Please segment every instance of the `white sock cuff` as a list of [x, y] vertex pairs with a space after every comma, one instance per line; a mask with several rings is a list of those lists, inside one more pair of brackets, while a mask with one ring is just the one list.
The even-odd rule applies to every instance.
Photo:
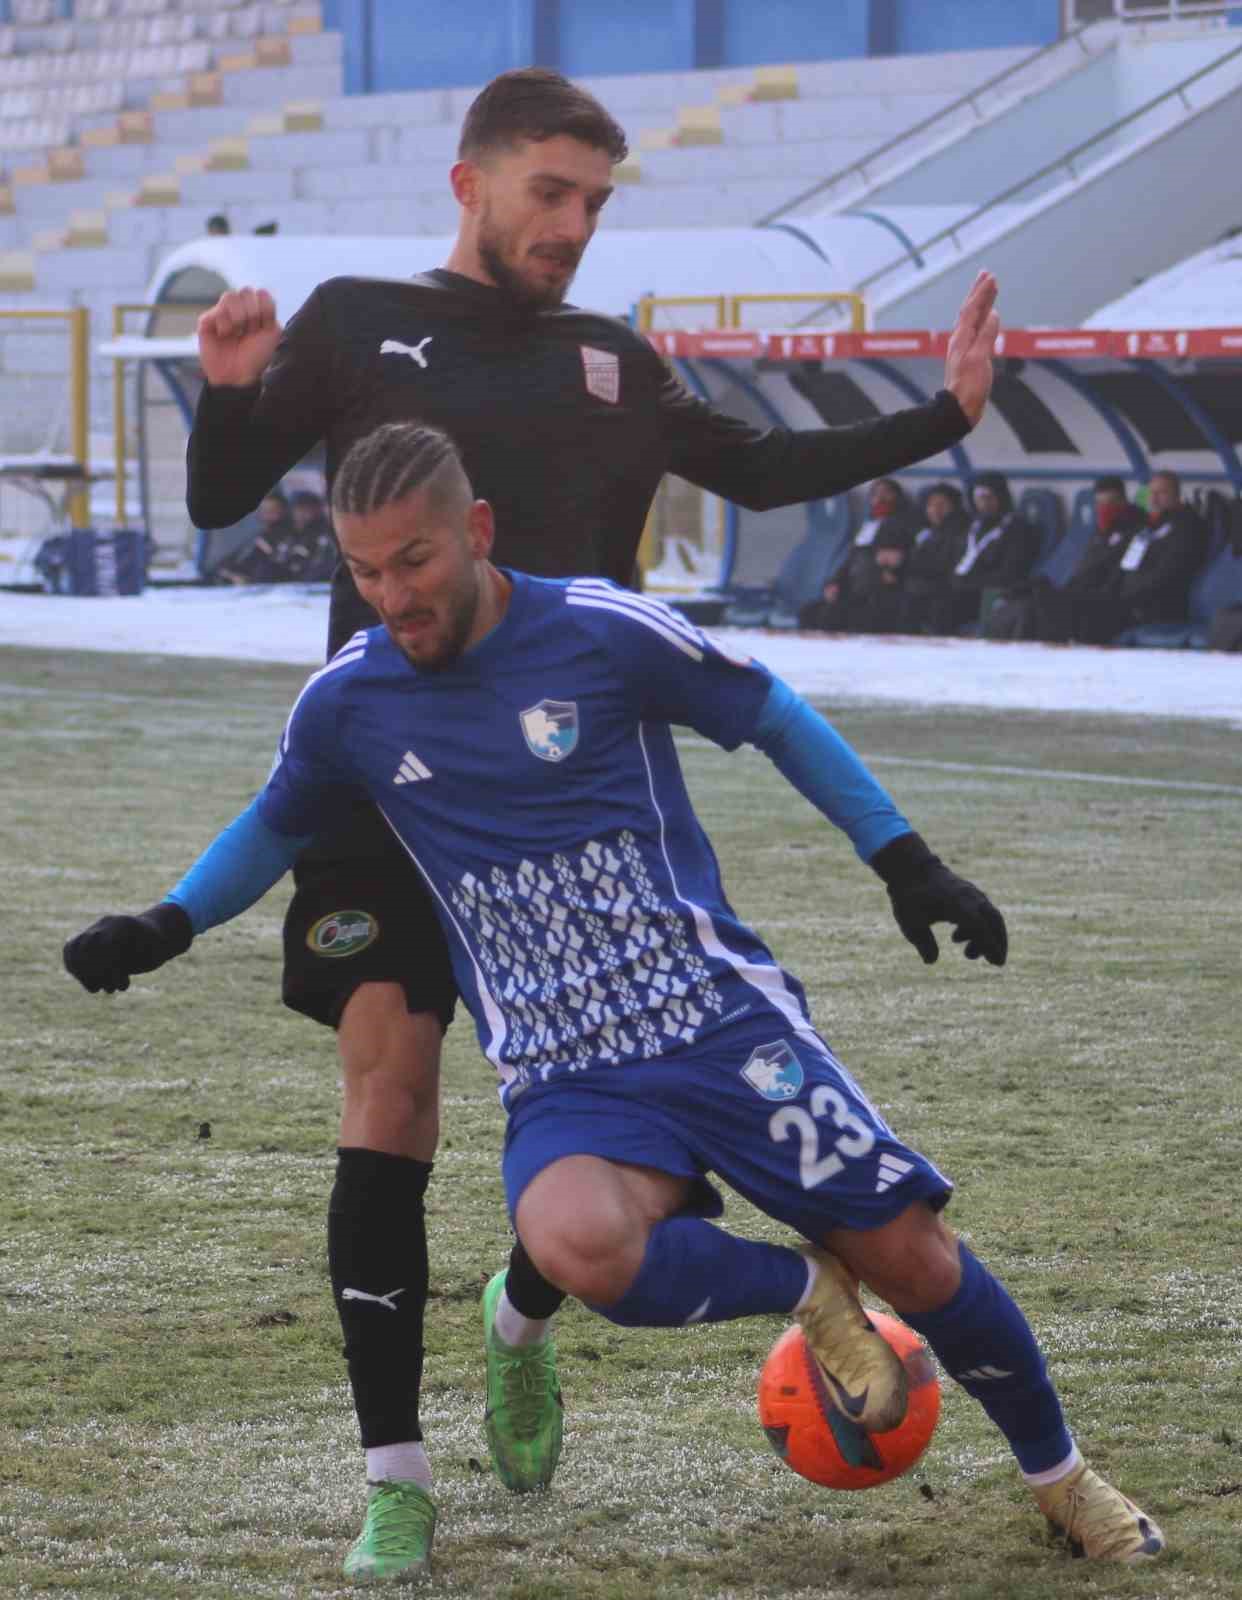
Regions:
[[806, 1261], [807, 1271], [807, 1280], [806, 1285], [801, 1295], [792, 1309], [792, 1314], [797, 1315], [806, 1304], [810, 1297], [818, 1276], [818, 1267], [815, 1261], [808, 1257]]
[[1047, 1487], [1068, 1476], [1085, 1463], [1078, 1448], [1075, 1444], [1070, 1453], [1064, 1460], [1053, 1467], [1041, 1472], [1032, 1474], [1022, 1473], [1024, 1481], [1033, 1488]]
[[387, 1481], [413, 1481], [429, 1491], [432, 1486], [432, 1470], [424, 1445], [421, 1441], [407, 1441], [378, 1447], [368, 1447], [365, 1451], [367, 1480], [372, 1483]]
[[530, 1319], [514, 1308], [507, 1295], [507, 1291], [502, 1289], [496, 1304], [493, 1321], [493, 1332], [509, 1348], [519, 1348], [540, 1342], [546, 1337], [549, 1319]]

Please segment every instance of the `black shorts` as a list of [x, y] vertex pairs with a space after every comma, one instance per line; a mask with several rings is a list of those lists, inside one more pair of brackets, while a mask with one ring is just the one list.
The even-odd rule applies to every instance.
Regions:
[[446, 1029], [453, 1016], [458, 992], [445, 939], [425, 883], [399, 843], [384, 826], [368, 833], [366, 854], [339, 856], [313, 847], [294, 865], [295, 892], [284, 923], [284, 966], [282, 995], [285, 1005], [327, 1026], [336, 1027], [348, 1000], [362, 983], [395, 982], [404, 988], [410, 1013], [433, 1012]]

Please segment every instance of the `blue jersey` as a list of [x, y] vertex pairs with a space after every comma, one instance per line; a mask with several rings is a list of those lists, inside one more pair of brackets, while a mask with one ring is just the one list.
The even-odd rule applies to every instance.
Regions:
[[598, 579], [540, 580], [509, 572], [513, 588], [506, 615], [493, 631], [446, 669], [426, 673], [413, 666], [381, 627], [357, 634], [305, 687], [288, 721], [272, 775], [257, 804], [263, 821], [281, 834], [306, 835], [328, 829], [363, 787], [374, 800], [429, 885], [451, 948], [458, 985], [508, 1102], [532, 1081], [668, 1056], [745, 1022], [815, 1037], [801, 988], [727, 903], [715, 854], [691, 807], [669, 725], [687, 725], [728, 750], [753, 736], [773, 679], [758, 663], [731, 658], [672, 609]]

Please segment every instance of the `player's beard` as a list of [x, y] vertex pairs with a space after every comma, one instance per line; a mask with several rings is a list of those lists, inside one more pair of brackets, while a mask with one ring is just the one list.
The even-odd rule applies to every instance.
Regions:
[[536, 247], [536, 254], [542, 249], [543, 253], [570, 266], [568, 274], [553, 285], [543, 286], [531, 281], [506, 256], [506, 236], [495, 223], [489, 211], [485, 210], [479, 226], [477, 241], [477, 253], [490, 278], [500, 291], [520, 306], [531, 309], [554, 308], [563, 302], [582, 254], [575, 256], [568, 248]]
[[453, 665], [462, 654], [474, 626], [480, 600], [480, 586], [477, 573], [472, 565], [468, 573], [446, 604], [444, 626], [439, 632], [439, 640], [426, 650], [408, 646], [390, 624], [390, 633], [394, 642], [411, 663], [420, 671], [437, 672]]

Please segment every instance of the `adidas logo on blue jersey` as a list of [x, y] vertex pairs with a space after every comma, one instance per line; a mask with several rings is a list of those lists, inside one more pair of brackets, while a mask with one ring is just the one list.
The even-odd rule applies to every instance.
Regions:
[[400, 765], [392, 780], [395, 785], [402, 785], [427, 779], [433, 775], [430, 770], [412, 751], [407, 751], [403, 757]]
[[903, 1178], [906, 1174], [913, 1170], [913, 1164], [897, 1157], [885, 1151], [878, 1159], [878, 1180], [875, 1187], [875, 1193], [884, 1193]]

